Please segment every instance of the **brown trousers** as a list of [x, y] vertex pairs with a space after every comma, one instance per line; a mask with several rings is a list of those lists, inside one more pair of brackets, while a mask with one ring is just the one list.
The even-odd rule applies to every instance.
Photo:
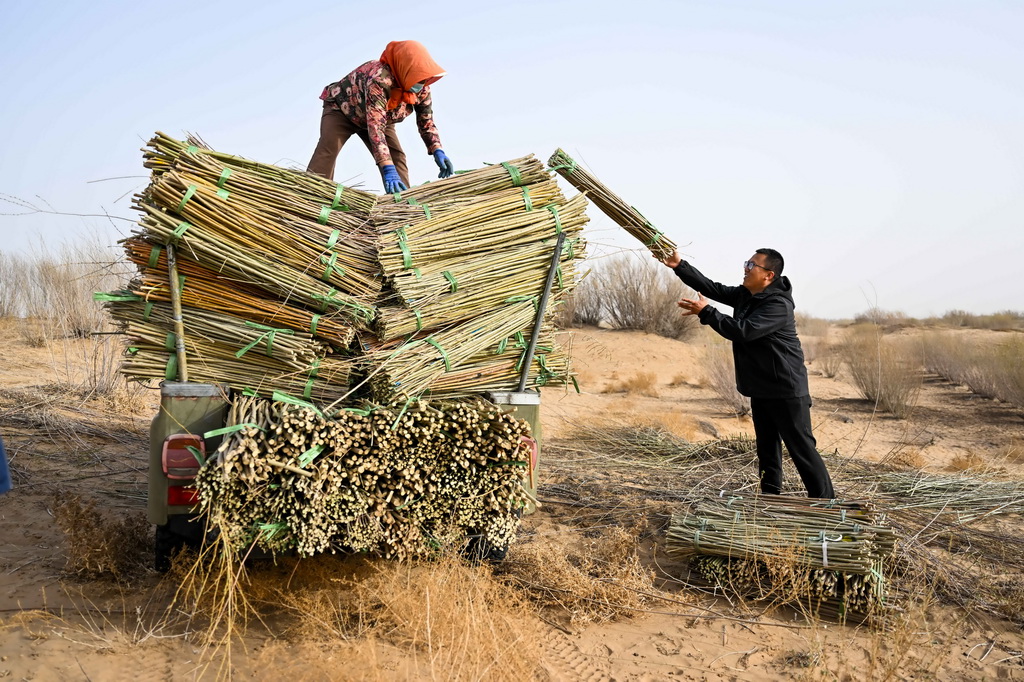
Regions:
[[[325, 106], [321, 117], [320, 136], [317, 146], [308, 165], [307, 170], [333, 180], [336, 160], [343, 146], [353, 134], [357, 135], [372, 154], [372, 149], [367, 130], [357, 126], [338, 110]], [[385, 138], [397, 173], [406, 186], [410, 188], [406, 155], [402, 149], [393, 124], [385, 128]]]

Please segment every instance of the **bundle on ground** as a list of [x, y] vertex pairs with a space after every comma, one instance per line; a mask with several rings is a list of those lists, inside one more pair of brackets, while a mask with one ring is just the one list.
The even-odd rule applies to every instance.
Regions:
[[769, 495], [747, 497], [735, 496], [701, 499], [689, 511], [673, 515], [667, 535], [667, 552], [692, 558], [692, 568], [708, 580], [724, 589], [761, 598], [804, 602], [817, 612], [843, 618], [852, 612], [865, 613], [885, 601], [883, 561], [894, 552], [895, 534], [883, 516], [864, 502], [819, 500]]
[[577, 164], [575, 160], [561, 149], [557, 149], [549, 159], [548, 165], [583, 193], [614, 222], [635, 237], [657, 257], [663, 259], [671, 255], [676, 251], [676, 244], [648, 221], [642, 214], [611, 191], [592, 174]]
[[329, 417], [312, 406], [294, 402], [274, 402], [242, 396], [234, 399], [228, 425], [236, 427], [199, 473], [197, 486], [207, 522], [241, 553], [253, 544], [271, 551], [297, 550], [302, 556], [332, 551], [363, 551], [390, 558], [421, 557], [476, 537], [492, 550], [505, 551], [514, 536], [526, 498], [519, 481], [530, 456], [522, 440], [529, 427], [487, 401], [435, 402], [418, 401], [344, 409]]

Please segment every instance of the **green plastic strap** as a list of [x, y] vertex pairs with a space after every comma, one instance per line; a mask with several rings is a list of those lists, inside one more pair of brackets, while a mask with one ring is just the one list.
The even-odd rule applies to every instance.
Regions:
[[326, 447], [326, 444], [319, 444], [307, 450], [298, 456], [298, 463], [300, 467], [305, 467], [314, 461], [316, 457], [322, 453]]
[[304, 387], [303, 392], [303, 398], [309, 400], [311, 396], [313, 385], [315, 380], [314, 377], [310, 377], [307, 381]]
[[431, 219], [431, 212], [427, 204], [421, 204], [421, 206], [424, 212], [426, 220], [427, 219]]
[[275, 328], [250, 321], [245, 321], [246, 326], [262, 331], [263, 333], [250, 343], [234, 354], [236, 358], [240, 358], [246, 353], [257, 345], [266, 338], [266, 355], [273, 358], [273, 343], [276, 333], [282, 333], [292, 335], [295, 333], [293, 329], [279, 328]]
[[450, 285], [450, 289], [451, 293], [457, 292], [458, 288], [458, 283], [455, 277], [448, 271], [443, 271], [443, 276], [449, 281]]
[[316, 336], [317, 334], [317, 328], [319, 320], [322, 316], [321, 314], [313, 314], [311, 319], [310, 334]]
[[179, 275], [179, 291], [183, 291], [185, 287], [186, 276], [184, 275]]
[[144, 321], [149, 321], [154, 305], [153, 301], [147, 301], [144, 307], [143, 318]]
[[552, 204], [546, 207], [553, 215], [555, 220], [556, 234], [560, 234], [562, 231], [562, 227], [560, 218], [557, 206]]
[[222, 171], [219, 177], [217, 184], [218, 188], [225, 188], [225, 182], [232, 172], [230, 168], [225, 167]]
[[422, 278], [422, 274], [420, 268], [412, 268], [412, 272], [413, 272], [417, 280], [421, 280]]
[[564, 288], [562, 276], [562, 269], [560, 265], [556, 267], [556, 272], [557, 286], [559, 290]]
[[170, 354], [165, 370], [165, 379], [172, 382], [177, 376], [178, 363], [176, 354]]
[[338, 184], [336, 188], [334, 198], [330, 207], [332, 211], [333, 210], [349, 210], [348, 206], [341, 203], [341, 197], [344, 190], [344, 186], [342, 184]]
[[137, 302], [143, 300], [140, 296], [133, 294], [112, 294], [101, 292], [93, 292], [93, 300], [103, 302]]
[[177, 227], [172, 233], [173, 240], [176, 242], [185, 234], [188, 229], [192, 227], [190, 223], [183, 221]]
[[423, 341], [435, 347], [440, 353], [444, 362], [446, 372], [451, 372], [451, 367], [449, 358], [443, 347], [432, 337], [428, 337]]
[[339, 254], [336, 252], [332, 252], [329, 259], [325, 255], [321, 255], [321, 261], [326, 267], [321, 279], [324, 281], [329, 281], [333, 271], [337, 271], [339, 275], [344, 276], [345, 272], [344, 269], [336, 266], [336, 262]]
[[159, 262], [159, 256], [163, 246], [158, 245], [154, 245], [151, 250], [151, 251], [148, 263], [148, 267], [152, 268], [156, 268]]
[[261, 431], [266, 431], [256, 423], [240, 423], [235, 425], [221, 428], [205, 432], [202, 436], [203, 439], [210, 439], [218, 436], [225, 435], [237, 432], [247, 428], [255, 428]]
[[317, 220], [318, 224], [325, 225], [327, 222], [332, 209], [329, 205], [323, 205], [320, 212], [319, 216]]
[[528, 187], [523, 187], [522, 190], [523, 194], [523, 198], [525, 206], [525, 210], [528, 212], [533, 210], [532, 200], [529, 194]]
[[398, 237], [398, 243], [403, 255], [403, 264], [406, 269], [410, 269], [412, 266], [412, 255], [407, 242], [407, 236], [405, 230], [406, 225], [395, 230], [395, 233]]
[[581, 390], [579, 384], [575, 375], [572, 375], [570, 378], [572, 382], [577, 393], [577, 394], [581, 394]]
[[371, 416], [372, 410], [346, 407], [338, 411], [345, 411], [350, 412], [357, 415], [366, 417]]
[[575, 238], [566, 238], [563, 243], [562, 258], [570, 259], [575, 259], [576, 256], [575, 249], [576, 244], [580, 241], [581, 237]]
[[165, 342], [165, 350], [175, 350], [176, 344], [176, 335], [172, 332], [166, 333]]
[[225, 189], [219, 189], [216, 193], [218, 196], [224, 199], [228, 199], [230, 195], [229, 191]]
[[495, 353], [496, 355], [500, 355], [504, 353], [507, 347], [508, 341], [508, 337], [504, 337], [498, 344], [497, 349]]
[[257, 390], [250, 387], [247, 387], [242, 390], [243, 395], [250, 397], [254, 397], [258, 396]]
[[140, 350], [138, 347], [130, 346], [125, 349], [125, 353], [133, 356], [137, 354]]
[[390, 429], [392, 431], [396, 430], [400, 420], [407, 410], [410, 405], [417, 399], [413, 398], [408, 398], [405, 403], [399, 412], [391, 426]]
[[522, 178], [519, 170], [511, 164], [507, 162], [502, 162], [500, 165], [505, 168], [511, 177], [514, 186], [518, 187], [523, 185]]
[[307, 374], [307, 376], [312, 377], [317, 377], [320, 365], [320, 358], [315, 358], [311, 364], [310, 369]]
[[197, 185], [190, 185], [187, 189], [185, 194], [183, 198], [177, 208], [176, 212], [180, 213], [188, 201], [190, 200], [197, 190]]
[[195, 145], [190, 145], [186, 148], [186, 152], [189, 153], [194, 154], [198, 152], [199, 148]]
[[413, 309], [413, 312], [416, 319], [417, 324], [416, 331], [421, 331], [423, 328], [423, 323], [421, 314], [418, 309]]
[[320, 410], [311, 403], [299, 399], [278, 391], [274, 391], [272, 395], [272, 400], [276, 402], [280, 402], [302, 407], [309, 410], [322, 417], [323, 416]]
[[535, 310], [539, 305], [538, 296], [532, 296], [523, 295], [511, 297], [505, 300], [506, 303], [513, 303], [524, 302], [529, 301], [533, 303]]
[[525, 347], [526, 341], [525, 337], [522, 331], [518, 331], [514, 336], [518, 347]]
[[326, 247], [331, 250], [336, 244], [340, 237], [341, 231], [335, 228], [332, 232], [327, 242]]
[[[656, 230], [655, 234], [649, 242], [645, 243], [645, 246], [649, 247], [657, 244], [660, 240], [664, 233], [659, 230]], [[647, 223], [646, 226], [654, 228], [650, 223]]]
[[201, 467], [206, 465], [206, 461], [199, 449], [194, 446], [188, 445], [184, 447], [193, 455], [197, 462]]

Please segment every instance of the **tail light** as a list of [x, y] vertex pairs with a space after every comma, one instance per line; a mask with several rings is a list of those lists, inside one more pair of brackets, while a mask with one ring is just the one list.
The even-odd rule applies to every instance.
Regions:
[[169, 506], [193, 506], [199, 502], [198, 496], [198, 492], [193, 486], [169, 486], [167, 492], [167, 501]]
[[205, 462], [205, 444], [202, 436], [190, 434], [174, 434], [166, 438], [163, 444], [162, 455], [162, 469], [168, 479], [177, 480], [193, 480], [199, 469]]

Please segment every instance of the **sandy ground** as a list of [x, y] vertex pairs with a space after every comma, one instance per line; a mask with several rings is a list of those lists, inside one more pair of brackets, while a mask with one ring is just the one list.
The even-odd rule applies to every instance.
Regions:
[[[0, 500], [0, 679], [61, 680], [191, 680], [202, 652], [181, 633], [156, 629], [143, 617], [148, 608], [166, 602], [174, 588], [152, 573], [126, 590], [111, 582], [83, 582], [65, 574], [68, 547], [53, 518], [54, 495], [80, 494], [93, 498], [105, 514], [141, 514], [145, 505], [146, 430], [157, 398], [152, 390], [112, 402], [82, 400], [64, 386], [81, 365], [83, 342], [56, 343], [47, 348], [27, 348], [10, 321], [0, 321], [4, 359], [0, 366], [0, 424], [16, 475], [17, 489]], [[662, 556], [646, 556], [669, 600], [656, 600], [628, 619], [576, 628], [555, 623], [537, 643], [543, 662], [537, 678], [556, 680], [1024, 679], [1024, 635], [1019, 625], [989, 617], [969, 617], [950, 607], [932, 604], [900, 632], [879, 633], [866, 628], [807, 622], [780, 608], [764, 614], [756, 605], [736, 605], [673, 587]], [[587, 329], [574, 332], [573, 352], [582, 391], [544, 390], [544, 439], [571, 437], [574, 425], [591, 421], [656, 424], [694, 441], [752, 433], [750, 419], [729, 414], [706, 384], [704, 335], [687, 344], [641, 333]], [[939, 472], [966, 460], [1001, 465], [1008, 477], [1022, 478], [1021, 458], [1012, 456], [1024, 442], [1024, 411], [975, 397], [963, 388], [934, 379], [927, 381], [915, 414], [904, 421], [873, 412], [844, 375], [827, 379], [811, 364], [812, 413], [820, 449], [876, 461], [899, 458]], [[254, 653], [267, 643], [253, 641], [251, 651], [234, 655], [235, 679], [306, 679], [301, 669], [262, 666]], [[564, 529], [557, 510], [549, 504], [523, 524], [526, 531], [558, 534]], [[643, 373], [655, 375], [647, 395], [621, 390], [622, 383]]]

